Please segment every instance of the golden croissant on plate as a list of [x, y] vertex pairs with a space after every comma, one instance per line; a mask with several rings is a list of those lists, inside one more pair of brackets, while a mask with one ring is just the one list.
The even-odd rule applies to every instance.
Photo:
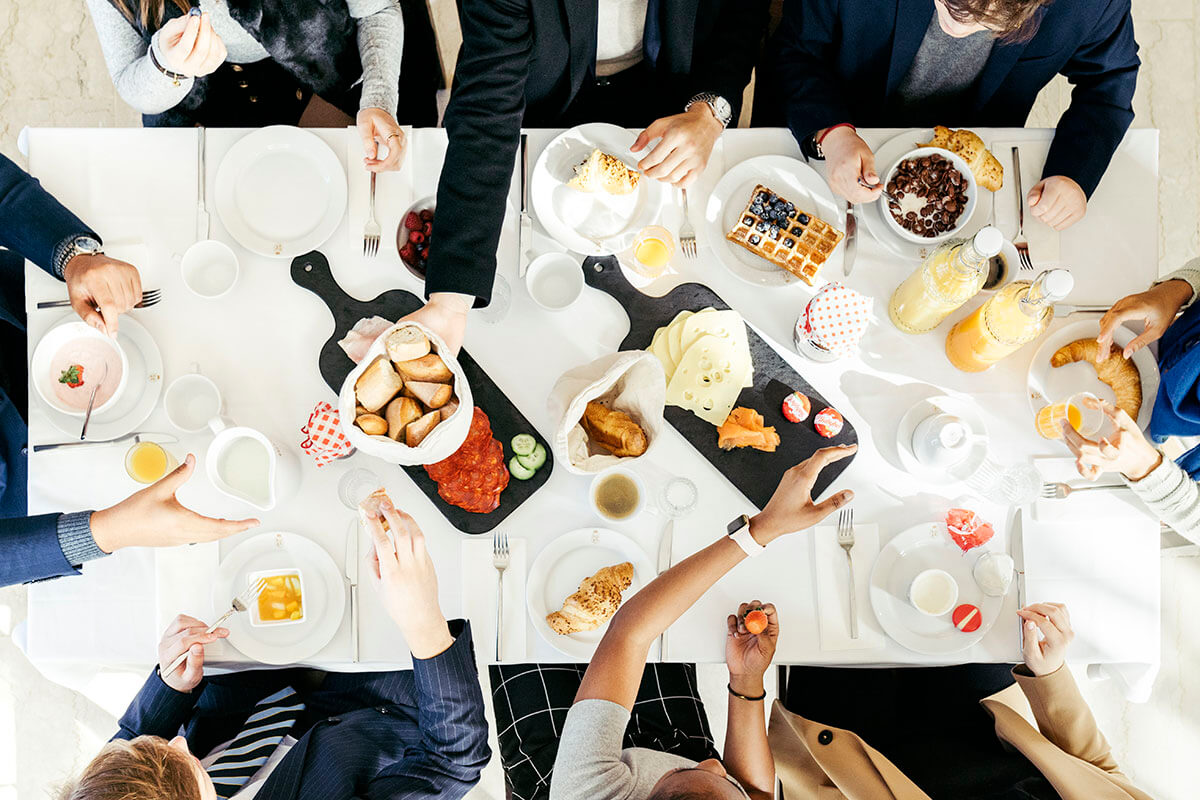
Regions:
[[629, 561], [605, 567], [581, 582], [578, 591], [566, 598], [561, 609], [546, 616], [546, 621], [555, 633], [565, 635], [599, 628], [615, 615], [622, 601], [622, 592], [631, 586], [634, 568]]
[[644, 454], [649, 446], [645, 430], [626, 413], [610, 409], [601, 403], [592, 401], [587, 404], [581, 424], [591, 441], [618, 457], [635, 457]]
[[982, 140], [975, 132], [965, 129], [953, 130], [941, 125], [935, 126], [933, 139], [929, 142], [917, 144], [921, 147], [938, 147], [949, 151], [961, 157], [967, 163], [979, 186], [993, 192], [999, 190], [1003, 184], [1003, 166], [987, 148]]
[[1051, 358], [1051, 366], [1057, 368], [1074, 362], [1087, 362], [1095, 368], [1099, 380], [1109, 386], [1114, 393], [1117, 407], [1123, 410], [1136, 422], [1143, 398], [1139, 371], [1132, 361], [1124, 357], [1120, 350], [1113, 349], [1108, 358], [1098, 364], [1096, 360], [1100, 348], [1095, 339], [1086, 338], [1074, 341], [1058, 349]]

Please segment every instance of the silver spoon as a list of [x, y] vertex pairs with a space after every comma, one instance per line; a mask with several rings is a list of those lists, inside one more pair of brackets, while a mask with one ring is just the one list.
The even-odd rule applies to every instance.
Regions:
[[881, 184], [869, 184], [860, 176], [858, 180], [859, 185], [865, 188], [873, 190], [878, 189], [880, 190], [881, 195], [890, 202], [900, 206], [900, 202], [894, 195], [883, 188]]
[[81, 431], [80, 438], [81, 441], [85, 439], [86, 434], [92, 413], [95, 399], [99, 389], [107, 377], [109, 370], [109, 364], [106, 360], [104, 371], [99, 382], [93, 388], [86, 411]]

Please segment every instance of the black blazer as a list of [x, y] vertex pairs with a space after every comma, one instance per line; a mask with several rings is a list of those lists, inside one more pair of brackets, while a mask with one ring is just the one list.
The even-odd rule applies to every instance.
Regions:
[[116, 739], [131, 739], [140, 735], [185, 736], [190, 750], [201, 757], [239, 733], [257, 701], [288, 685], [295, 687], [307, 706], [292, 735], [299, 740], [273, 770], [256, 796], [262, 800], [424, 800], [461, 798], [474, 785], [490, 757], [488, 731], [468, 623], [458, 620], [450, 622], [455, 644], [432, 659], [415, 660], [412, 671], [364, 673], [328, 673], [318, 689], [306, 692], [295, 684], [297, 676], [294, 670], [259, 670], [207, 677], [189, 693], [177, 692], [163, 682], [156, 669], [122, 717]]
[[[463, 42], [456, 67], [455, 84], [444, 120], [450, 138], [437, 195], [437, 240], [429, 255], [425, 292], [451, 291], [472, 294], [487, 303], [496, 267], [495, 257], [522, 124], [531, 127], [554, 127], [596, 68], [597, 0], [459, 0]], [[767, 20], [767, 0], [650, 0], [650, 13], [657, 11], [662, 42], [653, 73], [662, 96], [661, 117], [680, 112], [689, 97], [704, 90], [722, 95], [737, 109], [759, 51]]]
[[[1070, 107], [1061, 117], [1043, 174], [1070, 176], [1091, 196], [1133, 118], [1132, 101], [1139, 64], [1129, 0], [1056, 0], [1043, 12], [1036, 35], [1026, 43], [996, 43], [984, 69], [961, 109], [944, 119], [909, 121], [923, 125], [1022, 127], [1039, 91], [1060, 72], [1074, 84]], [[770, 79], [787, 123], [798, 140], [840, 121], [865, 126], [894, 126], [887, 107], [909, 69], [934, 11], [933, 0], [786, 0], [783, 19], [769, 46]], [[769, 123], [755, 103], [755, 124]], [[770, 114], [773, 106], [763, 103], [762, 112]]]

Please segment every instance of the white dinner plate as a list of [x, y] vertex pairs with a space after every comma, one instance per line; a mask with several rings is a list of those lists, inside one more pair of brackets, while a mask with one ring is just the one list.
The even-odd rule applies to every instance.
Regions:
[[[803, 282], [790, 272], [726, 239], [725, 234], [733, 228], [757, 184], [761, 184], [793, 203], [796, 207], [845, 231], [845, 214], [844, 203], [836, 201], [825, 180], [812, 168], [800, 160], [780, 155], [765, 155], [750, 158], [735, 165], [722, 176], [705, 203], [701, 231], [703, 242], [711, 248], [720, 263], [737, 277], [751, 284], [762, 286], [782, 286]], [[827, 275], [839, 271], [844, 257], [844, 248], [840, 242], [821, 268]]]
[[[884, 631], [894, 640], [909, 650], [926, 655], [943, 656], [960, 652], [980, 642], [995, 623], [1002, 609], [1003, 597], [988, 597], [975, 582], [972, 572], [976, 559], [988, 550], [981, 546], [965, 553], [950, 539], [943, 521], [915, 526], [897, 535], [882, 548], [872, 570], [869, 589], [873, 612]], [[959, 593], [956, 606], [968, 602], [981, 610], [982, 623], [978, 630], [968, 633], [959, 631], [952, 622], [950, 613], [933, 618], [916, 610], [907, 600], [908, 587], [918, 573], [931, 568], [943, 569], [958, 582]]]
[[214, 584], [212, 598], [214, 619], [229, 609], [232, 598], [246, 588], [248, 575], [256, 571], [296, 568], [303, 572], [305, 617], [302, 622], [279, 627], [251, 626], [248, 613], [233, 614], [224, 624], [230, 631], [228, 642], [248, 658], [267, 664], [281, 665], [300, 662], [321, 650], [334, 636], [343, 618], [346, 601], [346, 586], [342, 571], [322, 547], [306, 537], [294, 533], [276, 532], [256, 535], [242, 542], [222, 559]]
[[648, 557], [639, 545], [625, 535], [603, 528], [585, 528], [566, 533], [557, 537], [539, 553], [529, 569], [526, 589], [528, 610], [534, 626], [544, 640], [561, 652], [582, 662], [589, 661], [608, 627], [607, 623], [596, 630], [565, 635], [556, 634], [545, 621], [547, 615], [561, 609], [564, 600], [579, 589], [580, 583], [604, 567], [628, 561], [633, 564], [634, 572], [631, 585], [623, 594], [623, 603], [657, 576]]
[[[109, 407], [93, 414], [88, 426], [88, 439], [101, 440], [119, 438], [133, 431], [147, 419], [157, 404], [163, 388], [163, 363], [159, 348], [145, 327], [136, 321], [133, 313], [121, 316], [117, 338], [128, 359], [128, 379], [120, 397]], [[74, 438], [78, 437], [82, 424], [81, 418], [65, 414], [50, 406], [39, 398], [39, 403], [52, 424], [62, 432]], [[55, 327], [77, 320], [77, 316], [71, 313], [55, 323]]]
[[[893, 230], [882, 217], [882, 204], [878, 202], [856, 205], [856, 211], [873, 238], [894, 254], [908, 260], [920, 261], [927, 257], [933, 246], [908, 241]], [[905, 154], [916, 148], [919, 143], [931, 141], [933, 137], [933, 128], [909, 130], [890, 139], [875, 150], [876, 171], [882, 180]], [[956, 235], [961, 238], [968, 238], [993, 221], [994, 193], [980, 188], [974, 212]]]
[[247, 134], [227, 151], [217, 170], [215, 200], [222, 223], [234, 239], [249, 250], [263, 256], [289, 259], [316, 249], [326, 242], [340, 223], [346, 209], [347, 195], [346, 174], [338, 157], [326, 143], [313, 133], [289, 126], [270, 126]]
[[567, 248], [584, 255], [599, 256], [614, 254], [629, 248], [639, 231], [646, 226], [660, 223], [663, 207], [670, 201], [670, 188], [667, 184], [642, 176], [635, 191], [628, 195], [616, 196], [603, 191], [581, 192], [566, 185], [575, 175], [574, 169], [597, 148], [618, 158], [634, 169], [639, 159], [629, 152], [636, 136], [623, 128], [605, 123], [590, 123], [567, 130], [551, 141], [537, 159], [530, 178], [530, 194], [535, 214], [550, 236]]
[[[1095, 369], [1090, 364], [1079, 362], [1056, 368], [1050, 366], [1050, 359], [1058, 349], [1075, 340], [1086, 338], [1096, 338], [1100, 333], [1099, 320], [1093, 319], [1069, 324], [1047, 336], [1034, 354], [1027, 375], [1027, 393], [1031, 409], [1035, 415], [1045, 405], [1062, 401], [1079, 392], [1089, 392], [1111, 404], [1115, 399], [1112, 390], [1098, 379]], [[1143, 347], [1133, 355], [1132, 360], [1140, 375], [1142, 391], [1142, 402], [1136, 422], [1144, 431], [1149, 424], [1160, 380], [1158, 367], [1154, 356], [1148, 348]], [[1114, 332], [1114, 352], [1118, 352], [1136, 337], [1136, 333], [1120, 325]]]
[[[987, 457], [989, 441], [985, 422], [977, 404], [970, 400], [944, 395], [930, 397], [915, 404], [901, 419], [897, 428], [897, 450], [903, 467], [910, 474], [924, 481], [941, 484], [955, 483], [970, 477], [983, 463]], [[914, 455], [912, 441], [917, 426], [928, 417], [939, 413], [945, 413], [958, 417], [969, 430], [973, 440], [968, 454], [963, 461], [945, 469], [925, 465], [918, 461]]]

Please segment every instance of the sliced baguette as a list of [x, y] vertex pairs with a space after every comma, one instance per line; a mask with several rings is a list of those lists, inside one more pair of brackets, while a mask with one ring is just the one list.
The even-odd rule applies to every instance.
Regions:
[[436, 411], [431, 411], [423, 416], [407, 425], [405, 429], [406, 444], [410, 447], [417, 447], [441, 421], [440, 412]]
[[385, 342], [385, 348], [390, 359], [394, 362], [402, 362], [421, 358], [431, 352], [431, 344], [429, 339], [415, 327], [404, 327], [396, 330], [389, 334]]
[[408, 397], [397, 397], [390, 402], [386, 408], [387, 434], [389, 438], [399, 441], [407, 425], [421, 417], [423, 413], [421, 408], [417, 401]]
[[447, 420], [458, 408], [460, 404], [458, 398], [452, 394], [450, 400], [440, 408], [441, 417], [443, 421]]
[[373, 413], [384, 407], [403, 387], [404, 382], [387, 358], [380, 356], [361, 373], [355, 384], [355, 395], [358, 402], [369, 412]]
[[413, 380], [406, 383], [404, 392], [417, 400], [430, 410], [439, 409], [449, 401], [453, 393], [451, 385], [442, 383], [433, 383]]
[[453, 373], [438, 355], [431, 353], [421, 357], [396, 363], [395, 368], [405, 380], [450, 384], [453, 380]]
[[384, 418], [376, 414], [370, 413], [357, 416], [355, 423], [363, 432], [369, 435], [384, 435], [388, 433], [388, 423]]

